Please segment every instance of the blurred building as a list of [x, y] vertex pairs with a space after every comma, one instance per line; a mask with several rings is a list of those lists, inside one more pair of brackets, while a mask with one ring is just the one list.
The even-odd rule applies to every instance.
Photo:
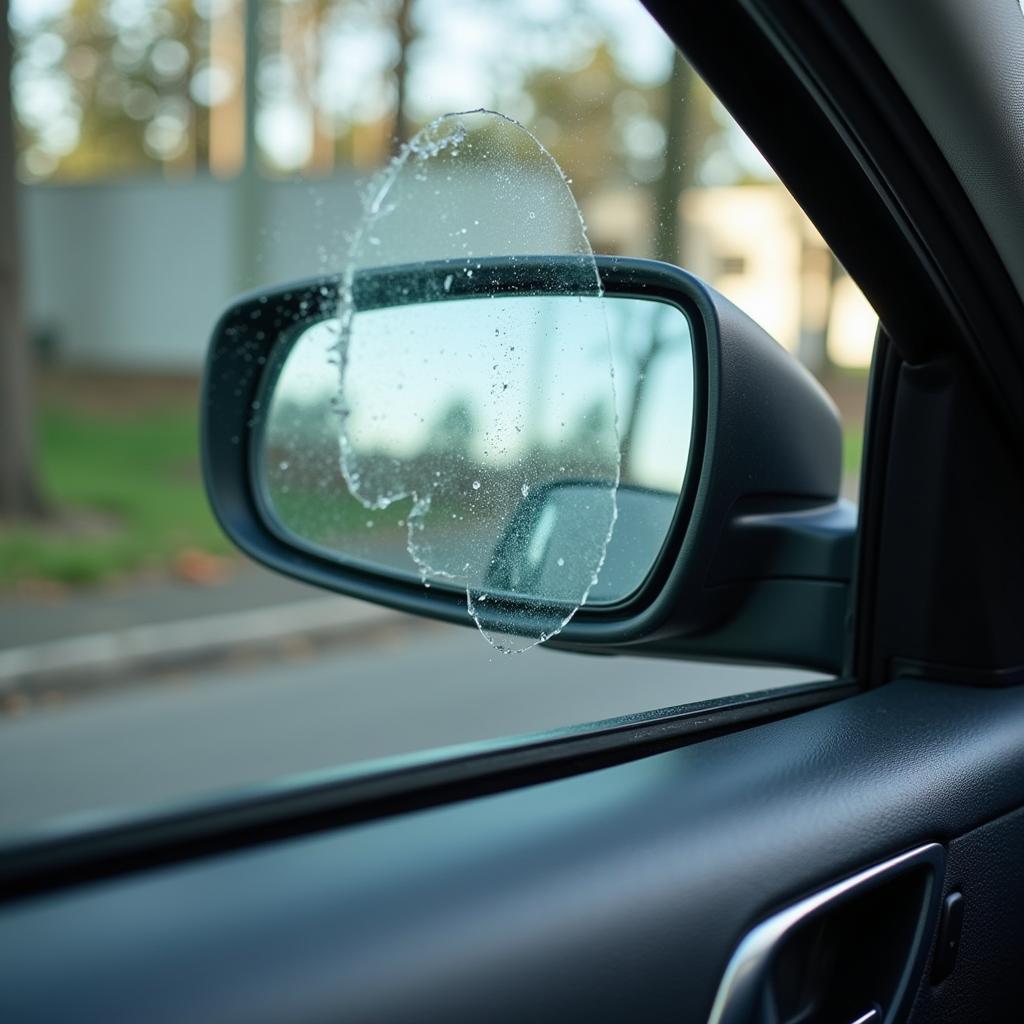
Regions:
[[[679, 203], [681, 250], [678, 263], [714, 286], [765, 328], [781, 344], [819, 374], [828, 367], [863, 368], [870, 362], [877, 319], [866, 299], [834, 259], [824, 240], [780, 184], [689, 188]], [[636, 253], [649, 249], [651, 216], [648, 196], [630, 188], [596, 197], [585, 209], [594, 245], [613, 252]]]

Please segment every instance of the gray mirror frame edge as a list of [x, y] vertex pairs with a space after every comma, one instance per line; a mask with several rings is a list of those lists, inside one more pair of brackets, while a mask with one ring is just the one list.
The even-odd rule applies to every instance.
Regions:
[[[838, 412], [812, 376], [739, 309], [699, 279], [676, 267], [654, 261], [601, 256], [596, 258], [605, 294], [653, 299], [676, 305], [689, 319], [693, 333], [695, 418], [688, 469], [676, 519], [657, 563], [644, 585], [621, 605], [581, 609], [552, 646], [595, 653], [666, 654], [710, 659], [792, 664], [838, 673], [842, 662], [856, 517], [852, 506], [838, 499], [842, 448]], [[201, 445], [204, 482], [214, 514], [230, 539], [246, 554], [270, 568], [328, 589], [411, 613], [472, 626], [462, 593], [390, 578], [298, 549], [272, 530], [260, 509], [250, 455], [260, 424], [253, 412], [278, 337], [302, 324], [334, 314], [338, 279], [326, 276], [250, 294], [235, 301], [217, 322], [209, 347], [201, 396]], [[530, 269], [551, 264], [537, 257], [519, 261], [510, 276], [507, 261], [492, 261], [474, 280], [490, 291], [504, 274], [510, 291], [530, 290]], [[460, 262], [445, 261], [403, 271], [443, 277]], [[543, 272], [536, 274], [535, 292], [545, 292]]]

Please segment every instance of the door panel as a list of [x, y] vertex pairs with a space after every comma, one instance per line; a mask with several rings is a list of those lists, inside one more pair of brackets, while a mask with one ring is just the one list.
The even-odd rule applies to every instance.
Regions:
[[[235, 853], [210, 857], [9, 904], [0, 914], [0, 947], [6, 951], [0, 1015], [18, 1021], [67, 1019], [146, 1020], [347, 1021], [706, 1020], [726, 963], [746, 932], [771, 912], [849, 874], [930, 840], [948, 846], [950, 884], [962, 886], [968, 901], [961, 958], [949, 980], [921, 998], [921, 1020], [1010, 1019], [956, 1015], [990, 981], [984, 929], [1005, 924], [999, 943], [1021, 937], [1012, 864], [1024, 837], [1020, 813], [986, 829], [979, 827], [1024, 804], [1024, 690], [990, 691], [906, 680], [776, 723], [568, 779]], [[60, 985], [50, 982], [60, 964]]]
[[[964, 897], [963, 925], [952, 973], [936, 985], [923, 983], [912, 1016], [913, 1024], [951, 1024], [969, 1021], [1017, 1021], [1024, 1017], [1024, 973], [1019, 969], [1024, 948], [1024, 887], [1021, 883], [1021, 867], [1024, 863], [1024, 810], [1018, 810], [959, 837], [948, 845], [945, 893], [960, 892]], [[925, 978], [932, 976], [932, 964], [926, 965]]]

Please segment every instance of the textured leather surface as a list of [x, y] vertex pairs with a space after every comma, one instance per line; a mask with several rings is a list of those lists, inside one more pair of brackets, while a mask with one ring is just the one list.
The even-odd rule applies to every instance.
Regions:
[[960, 947], [953, 972], [937, 986], [930, 983], [930, 963], [912, 1015], [913, 1024], [963, 1024], [968, 1021], [989, 1024], [1019, 1024], [1024, 1015], [1024, 812], [1018, 811], [980, 828], [954, 841], [949, 847], [945, 892], [960, 891], [964, 896], [964, 921]]
[[908, 96], [945, 156], [990, 235], [1020, 293], [1024, 297], [1024, 13], [1019, 0], [847, 0], [843, 2]]
[[[3, 951], [2, 1020], [202, 1021], [489, 1021], [704, 1021], [730, 953], [746, 931], [768, 912], [839, 877], [927, 840], [948, 841], [1024, 803], [1024, 689], [992, 691], [904, 681], [806, 714], [635, 762], [517, 791], [158, 870], [7, 906], [0, 911], [0, 947]], [[957, 1000], [971, 999], [972, 976], [964, 972]], [[996, 838], [996, 861], [1009, 863]]]

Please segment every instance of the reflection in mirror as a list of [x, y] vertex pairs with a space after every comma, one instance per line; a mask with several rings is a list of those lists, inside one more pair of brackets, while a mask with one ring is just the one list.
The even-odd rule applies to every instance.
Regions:
[[[496, 558], [487, 582], [489, 587], [509, 593], [537, 593], [553, 600], [572, 601], [560, 569], [571, 558], [581, 531], [586, 531], [588, 520], [599, 514], [600, 489], [588, 482], [567, 481], [554, 483], [521, 502], [496, 550]], [[613, 604], [631, 595], [643, 582], [655, 562], [672, 524], [678, 503], [677, 493], [621, 483], [618, 492], [618, 520], [599, 577], [590, 594], [590, 604]]]
[[[376, 344], [363, 348], [373, 363], [358, 380], [384, 380], [409, 398], [384, 411], [350, 393], [347, 438], [403, 478], [435, 474], [455, 484], [444, 488], [446, 530], [433, 538], [450, 560], [461, 549], [491, 552], [480, 578], [467, 581], [471, 586], [556, 603], [572, 600], [578, 583], [565, 577], [571, 547], [589, 534], [586, 518], [605, 516], [609, 493], [601, 442], [610, 425], [601, 421], [602, 398], [607, 388], [607, 339], [593, 331], [588, 303], [602, 304], [611, 342], [621, 460], [620, 512], [603, 567], [588, 599], [589, 605], [614, 604], [633, 594], [649, 573], [668, 534], [685, 478], [693, 424], [694, 360], [690, 324], [678, 307], [644, 298], [552, 295], [469, 298], [374, 309], [356, 314], [353, 330], [373, 332]], [[369, 510], [350, 494], [340, 468], [336, 349], [338, 321], [323, 319], [284, 341], [262, 407], [265, 411], [256, 465], [266, 517], [288, 540], [328, 558], [402, 577], [419, 578], [407, 547], [411, 501]], [[491, 336], [512, 318], [516, 322], [515, 344], [523, 350], [515, 364], [534, 398], [525, 415], [503, 421], [490, 392], [510, 381], [496, 382], [481, 338]], [[523, 485], [520, 467], [525, 457], [531, 461], [533, 484]], [[574, 344], [544, 344], [553, 334], [574, 339]], [[410, 360], [409, 337], [415, 338], [416, 358]], [[593, 451], [593, 479], [585, 470]]]

